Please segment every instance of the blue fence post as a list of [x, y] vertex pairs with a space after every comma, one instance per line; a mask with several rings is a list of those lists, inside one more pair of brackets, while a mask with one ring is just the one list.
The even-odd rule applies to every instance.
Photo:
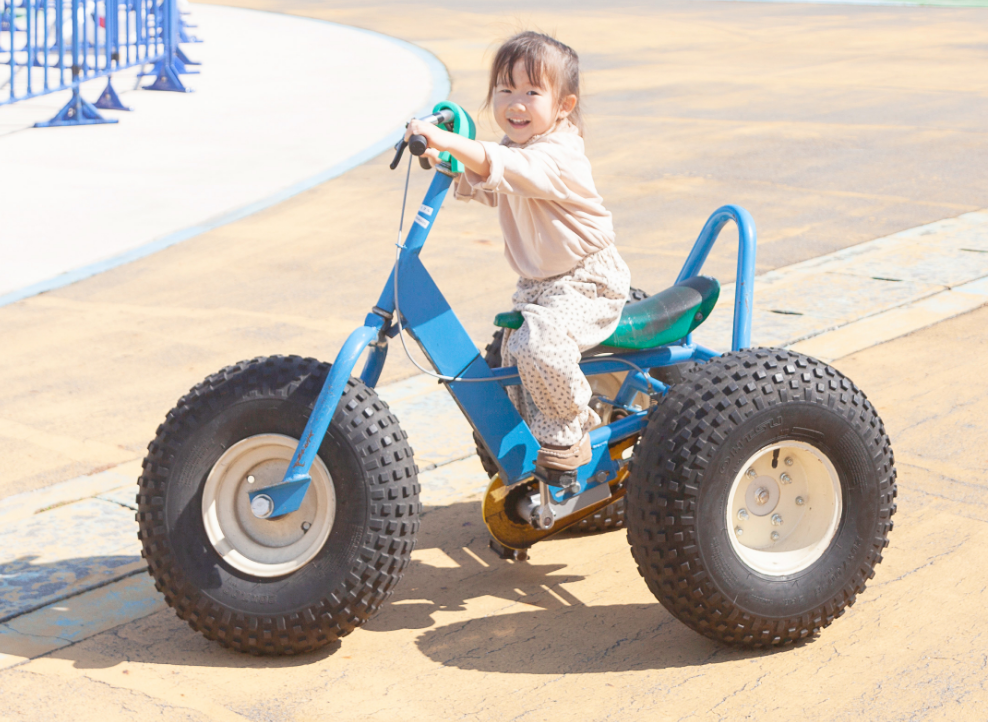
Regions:
[[27, 58], [25, 66], [27, 79], [27, 92], [32, 93], [32, 74], [31, 70], [33, 63], [33, 46], [32, 42], [33, 18], [33, 10], [31, 0], [24, 0], [24, 5], [26, 13], [26, 39], [25, 48], [27, 52]]
[[[102, 117], [98, 109], [126, 110], [112, 84], [112, 73], [131, 67], [152, 64], [156, 79], [150, 89], [189, 92], [178, 76], [195, 72], [187, 66], [198, 65], [187, 57], [180, 46], [184, 39], [197, 40], [186, 35], [184, 21], [176, 0], [0, 0], [0, 75], [9, 87], [0, 91], [0, 106], [62, 90], [71, 91], [71, 99], [52, 119], [37, 123], [36, 127], [109, 123], [118, 121]], [[83, 83], [97, 78], [106, 78], [106, 86], [97, 102], [93, 105], [81, 97], [80, 88]]]
[[56, 35], [56, 43], [58, 51], [59, 85], [64, 85], [65, 81], [64, 66], [64, 2], [61, 0], [56, 0], [56, 24], [57, 28]]
[[158, 75], [153, 83], [144, 87], [149, 90], [180, 92], [191, 92], [180, 80], [179, 73], [185, 71], [184, 67], [175, 55], [178, 47], [178, 10], [176, 0], [163, 0], [163, 21], [164, 57], [158, 61], [154, 72]]
[[[190, 35], [187, 31], [188, 29], [197, 28], [197, 25], [187, 22], [184, 18], [184, 16], [192, 14], [187, 11], [180, 11], [179, 16], [179, 41], [182, 43], [199, 43], [204, 42], [195, 35]], [[197, 63], [190, 63], [186, 61], [187, 64], [199, 64]]]
[[[87, 38], [83, 38], [82, 49], [79, 40], [79, 5], [86, 0], [72, 0], [72, 98], [53, 118], [47, 121], [36, 123], [34, 127], [53, 127], [71, 125], [83, 125], [113, 123], [118, 123], [117, 119], [105, 119], [93, 105], [81, 97], [80, 90], [80, 76], [84, 73], [87, 66], [88, 44]], [[83, 11], [84, 33], [86, 22], [86, 15]]]
[[[105, 57], [106, 69], [119, 68], [120, 62], [119, 19], [119, 9], [118, 0], [105, 0], [105, 7], [106, 17], [105, 21], [106, 29]], [[131, 109], [123, 104], [112, 85], [112, 73], [107, 76], [107, 85], [94, 105], [99, 109], [130, 111]]]
[[10, 92], [10, 100], [14, 101], [15, 85], [15, 58], [14, 54], [15, 40], [15, 24], [13, 4], [13, 0], [4, 3], [4, 8], [0, 25], [0, 33], [5, 27], [9, 30], [10, 54], [10, 58], [9, 62], [10, 66], [9, 82]]

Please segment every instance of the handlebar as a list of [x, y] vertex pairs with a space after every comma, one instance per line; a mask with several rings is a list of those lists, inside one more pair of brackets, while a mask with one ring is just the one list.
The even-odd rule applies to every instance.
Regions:
[[[428, 143], [424, 136], [418, 135], [412, 135], [407, 142], [403, 139], [395, 146], [396, 154], [390, 166], [392, 170], [397, 169], [406, 145], [414, 156], [422, 156], [428, 148]], [[454, 114], [452, 110], [445, 109], [419, 119], [422, 122], [437, 125], [445, 125], [453, 122]], [[425, 159], [420, 159], [420, 163], [424, 169], [431, 167]]]
[[409, 137], [408, 144], [408, 148], [412, 155], [418, 156], [422, 156], [428, 148], [428, 143], [425, 137], [421, 135], [413, 135]]

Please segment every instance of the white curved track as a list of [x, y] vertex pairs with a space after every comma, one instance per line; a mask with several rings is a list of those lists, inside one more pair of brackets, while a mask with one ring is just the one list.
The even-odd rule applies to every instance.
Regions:
[[[407, 119], [448, 96], [449, 81], [442, 63], [420, 48], [376, 33], [316, 20], [233, 8], [195, 4], [190, 19], [204, 43], [183, 45], [190, 58], [202, 61], [201, 74], [182, 76], [195, 93], [183, 94], [139, 90], [135, 71], [115, 77], [114, 85], [133, 113], [104, 111], [121, 122], [113, 125], [36, 129], [29, 127], [36, 121], [50, 118], [69, 97], [66, 92], [0, 107], [0, 305], [55, 288], [150, 253], [277, 202], [352, 168], [393, 144]], [[83, 96], [93, 102], [103, 88], [103, 80], [83, 85]]]

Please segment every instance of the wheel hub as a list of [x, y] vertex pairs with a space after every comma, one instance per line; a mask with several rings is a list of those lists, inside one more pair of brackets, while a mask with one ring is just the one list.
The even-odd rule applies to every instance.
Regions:
[[775, 510], [780, 498], [779, 485], [770, 476], [764, 475], [754, 479], [749, 483], [745, 492], [745, 501], [749, 512], [756, 516], [766, 516]]
[[833, 465], [825, 454], [811, 445], [793, 440], [762, 448], [746, 461], [734, 480], [728, 496], [726, 520], [732, 547], [745, 564], [757, 571], [770, 576], [789, 575], [807, 568], [824, 554], [836, 534], [842, 511], [842, 498], [839, 478]]
[[301, 507], [296, 511], [275, 519], [261, 518], [257, 512], [266, 510], [252, 507], [248, 491], [276, 484], [282, 480], [297, 446], [297, 440], [278, 434], [259, 434], [240, 441], [225, 451], [211, 469], [203, 490], [202, 519], [209, 541], [226, 563], [242, 572], [261, 577], [276, 577], [296, 571], [314, 558], [326, 542], [334, 523], [336, 502], [335, 488], [325, 464], [317, 457], [310, 471], [312, 482]]

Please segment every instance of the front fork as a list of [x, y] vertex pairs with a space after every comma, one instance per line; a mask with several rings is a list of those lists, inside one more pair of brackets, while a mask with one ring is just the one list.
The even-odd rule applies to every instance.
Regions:
[[276, 484], [249, 492], [251, 512], [258, 518], [276, 518], [295, 511], [300, 507], [311, 481], [309, 471], [328, 429], [357, 360], [368, 346], [373, 346], [361, 377], [369, 386], [376, 384], [384, 364], [387, 345], [383, 337], [387, 329], [387, 319], [371, 313], [362, 327], [352, 332], [338, 354], [311, 413], [297, 448], [282, 481]]

